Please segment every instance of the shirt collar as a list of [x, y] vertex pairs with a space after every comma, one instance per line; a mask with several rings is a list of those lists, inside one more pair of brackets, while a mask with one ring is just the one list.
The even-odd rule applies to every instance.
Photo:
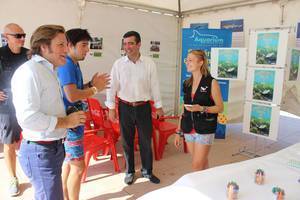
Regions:
[[66, 63], [71, 63], [76, 66], [79, 67], [80, 67], [79, 62], [75, 63], [69, 55], [67, 55], [66, 58]]
[[[138, 58], [137, 63], [145, 61], [144, 60], [144, 56], [140, 55], [139, 60]], [[125, 61], [128, 62], [133, 62], [128, 58], [127, 54], [125, 57]]]
[[37, 55], [33, 55], [32, 58], [35, 62], [40, 63], [44, 65], [52, 71], [54, 71], [54, 67], [53, 64], [48, 61], [48, 60], [41, 56], [36, 54]]

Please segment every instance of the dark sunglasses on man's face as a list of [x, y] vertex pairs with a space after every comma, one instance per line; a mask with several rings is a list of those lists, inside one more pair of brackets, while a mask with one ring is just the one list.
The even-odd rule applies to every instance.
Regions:
[[15, 34], [7, 34], [10, 35], [18, 39], [25, 38], [26, 36], [26, 34], [24, 33], [19, 33]]

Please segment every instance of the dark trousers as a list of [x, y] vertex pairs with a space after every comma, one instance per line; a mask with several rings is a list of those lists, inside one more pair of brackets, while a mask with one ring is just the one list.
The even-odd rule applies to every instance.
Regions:
[[152, 132], [152, 126], [151, 107], [150, 103], [146, 103], [135, 107], [129, 105], [121, 101], [119, 103], [119, 111], [120, 129], [121, 131], [123, 148], [125, 156], [126, 164], [126, 173], [135, 173], [134, 158], [134, 146], [135, 132], [135, 128], [137, 128], [138, 132], [139, 145], [140, 149], [140, 153], [142, 164], [142, 173], [148, 174], [152, 174], [152, 166], [153, 160], [151, 144]]
[[42, 145], [29, 142], [23, 139], [22, 141], [19, 153], [19, 161], [22, 168], [25, 174], [29, 179], [34, 188], [35, 192], [34, 199], [37, 200], [63, 200], [63, 194], [61, 174], [62, 170], [62, 166], [65, 154], [64, 152], [64, 148], [62, 143], [50, 145]]

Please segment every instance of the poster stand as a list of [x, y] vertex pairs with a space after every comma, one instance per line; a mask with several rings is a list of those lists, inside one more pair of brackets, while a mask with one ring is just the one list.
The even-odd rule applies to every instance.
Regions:
[[[250, 158], [256, 158], [261, 156], [258, 153], [257, 155], [257, 150], [258, 136], [255, 136], [254, 148], [253, 152], [252, 150], [248, 150], [246, 146], [244, 146], [238, 150], [238, 152], [232, 154], [233, 157], [238, 155], [242, 155], [246, 156]], [[264, 150], [264, 147], [263, 148]]]
[[[242, 155], [246, 156], [250, 158], [254, 158], [259, 157], [261, 156], [257, 153], [258, 151], [258, 136], [255, 135], [254, 146], [253, 150], [248, 148], [247, 147], [246, 145], [241, 148], [238, 149], [238, 152], [232, 154], [232, 156]], [[254, 29], [255, 30], [251, 29], [249, 31], [249, 36], [252, 30], [253, 31], [255, 32], [258, 31], [262, 31], [279, 30], [288, 29], [288, 34], [292, 31], [290, 30], [294, 27], [274, 27], [276, 28], [272, 28]], [[263, 151], [265, 150], [265, 146], [266, 140], [264, 137], [264, 140], [262, 149]], [[278, 69], [286, 67], [286, 63], [283, 64], [285, 65], [282, 65], [279, 67], [276, 68]], [[271, 68], [275, 69], [275, 66], [271, 66]], [[249, 63], [251, 62], [248, 62], [248, 67], [250, 66]], [[254, 65], [250, 67], [255, 67]], [[280, 106], [280, 103], [277, 105]], [[251, 43], [251, 40], [250, 41]]]

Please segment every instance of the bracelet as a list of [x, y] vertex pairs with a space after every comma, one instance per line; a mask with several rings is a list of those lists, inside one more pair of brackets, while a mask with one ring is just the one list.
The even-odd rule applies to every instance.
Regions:
[[88, 84], [89, 89], [90, 88], [93, 87], [92, 82], [93, 81], [89, 81]]
[[91, 87], [91, 88], [93, 92], [93, 96], [94, 95], [98, 93], [98, 89], [94, 86]]
[[181, 137], [185, 137], [184, 136], [183, 132], [179, 131], [175, 131], [177, 132], [175, 133]]
[[203, 108], [201, 112], [203, 113], [207, 113], [208, 109], [208, 107], [206, 106], [202, 106], [202, 108]]

